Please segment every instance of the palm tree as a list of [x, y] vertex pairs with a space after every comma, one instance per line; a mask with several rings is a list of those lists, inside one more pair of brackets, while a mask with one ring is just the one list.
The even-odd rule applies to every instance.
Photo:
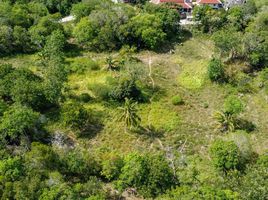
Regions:
[[120, 60], [115, 59], [111, 56], [108, 56], [106, 59], [106, 61], [107, 67], [106, 67], [108, 71], [115, 71], [120, 69], [120, 67], [123, 63], [123, 61], [118, 61]]
[[119, 116], [119, 121], [123, 121], [125, 124], [125, 132], [128, 126], [131, 130], [131, 128], [136, 127], [138, 126], [141, 120], [141, 118], [137, 115], [137, 111], [136, 106], [137, 106], [137, 102], [133, 102], [133, 101], [127, 98], [125, 98], [125, 102], [123, 107], [119, 107], [119, 109], [123, 111], [120, 117]]
[[234, 114], [227, 112], [221, 111], [219, 111], [215, 113], [215, 118], [218, 122], [219, 126], [223, 132], [224, 131], [233, 132], [235, 129], [237, 125], [236, 122], [236, 118]]

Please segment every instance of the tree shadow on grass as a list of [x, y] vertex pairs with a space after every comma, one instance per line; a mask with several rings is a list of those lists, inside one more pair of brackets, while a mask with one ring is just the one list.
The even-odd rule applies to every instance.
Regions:
[[103, 122], [102, 121], [103, 118], [105, 113], [100, 111], [98, 112], [94, 111], [94, 113], [91, 112], [90, 115], [87, 125], [79, 131], [77, 135], [78, 135], [79, 138], [83, 138], [90, 139], [94, 138], [95, 136], [103, 130], [104, 126]]
[[248, 133], [249, 133], [255, 130], [256, 129], [256, 125], [253, 123], [247, 120], [243, 119], [237, 119], [236, 123], [237, 125], [237, 129], [243, 130], [247, 132]]
[[183, 29], [178, 34], [178, 36], [172, 38], [168, 38], [163, 45], [159, 48], [154, 51], [157, 53], [174, 53], [175, 49], [175, 46], [178, 44], [182, 44], [183, 46], [183, 43], [192, 38], [192, 34], [189, 30]]
[[64, 51], [66, 57], [72, 58], [80, 56], [82, 56], [82, 53], [83, 49], [77, 45], [75, 44], [68, 43], [65, 48]]
[[186, 29], [182, 29], [182, 34], [181, 32], [182, 36], [180, 39], [181, 44], [182, 43], [185, 42], [193, 37], [192, 33], [190, 33], [192, 32]]
[[80, 138], [87, 139], [91, 139], [93, 138], [99, 133], [103, 130], [104, 126], [102, 123], [98, 122], [96, 124], [96, 122], [93, 124], [87, 125], [84, 129], [79, 131], [78, 137]]
[[146, 138], [146, 139], [150, 139], [152, 140], [156, 139], [161, 138], [164, 136], [164, 131], [158, 129], [153, 126], [146, 126], [144, 127], [140, 126], [134, 130], [135, 133]]

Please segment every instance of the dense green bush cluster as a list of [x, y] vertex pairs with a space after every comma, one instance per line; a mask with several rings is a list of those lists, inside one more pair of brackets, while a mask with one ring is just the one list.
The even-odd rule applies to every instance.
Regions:
[[[175, 184], [173, 174], [167, 162], [163, 156], [151, 154], [144, 155], [137, 153], [128, 155], [123, 159], [113, 152], [103, 154], [103, 156], [99, 157], [87, 151], [81, 150], [80, 148], [68, 149], [61, 151], [50, 146], [38, 143], [32, 143], [31, 150], [21, 157], [10, 157], [0, 161], [0, 182], [1, 186], [0, 191], [1, 196], [8, 198], [16, 196], [30, 199], [39, 198], [37, 199], [56, 198], [81, 199], [90, 198], [99, 200], [112, 198], [103, 187], [103, 182], [99, 180], [103, 175], [109, 180], [118, 180], [116, 184], [119, 188], [123, 189], [130, 186], [135, 187], [145, 196], [155, 196], [163, 192]], [[27, 180], [27, 184], [23, 184], [22, 180]]]
[[263, 68], [267, 66], [267, 56], [268, 52], [267, 47], [267, 34], [267, 25], [265, 25], [268, 17], [267, 13], [264, 8], [257, 8], [254, 1], [248, 1], [247, 3], [240, 5], [235, 6], [227, 11], [223, 10], [213, 10], [208, 6], [195, 7], [193, 15], [195, 20], [199, 22], [198, 25], [200, 29], [204, 32], [214, 33], [213, 38], [215, 45], [218, 49], [221, 56], [223, 57], [227, 57], [230, 59], [238, 59], [247, 60], [254, 69], [258, 69]]
[[[159, 6], [150, 4], [147, 5], [143, 8], [144, 12], [138, 12], [132, 7], [127, 5], [121, 4], [116, 5], [107, 3], [107, 2], [95, 5], [91, 1], [90, 5], [86, 3], [80, 3], [78, 8], [78, 5], [74, 6], [74, 13], [79, 8], [85, 12], [80, 12], [79, 17], [81, 19], [77, 24], [74, 30], [73, 34], [79, 44], [83, 45], [85, 47], [96, 50], [111, 50], [120, 48], [124, 45], [136, 46], [136, 47], [141, 48], [156, 49], [164, 42], [166, 42], [168, 37], [173, 37], [177, 37], [179, 33], [179, 20], [180, 18], [178, 12], [164, 5]], [[98, 8], [94, 10], [94, 6]]]
[[49, 107], [54, 104], [58, 102], [61, 94], [62, 83], [64, 80], [64, 76], [63, 71], [58, 71], [57, 65], [52, 68], [49, 67], [43, 71], [47, 77], [41, 77], [33, 73], [32, 71], [25, 68], [14, 68], [10, 65], [4, 64], [0, 66], [0, 78], [1, 76], [0, 84], [1, 82], [0, 91], [0, 97], [5, 101], [9, 103], [14, 102], [29, 106], [36, 110], [42, 110]]
[[179, 197], [183, 199], [220, 199], [233, 200], [237, 200], [240, 198], [238, 193], [230, 190], [225, 190], [223, 189], [210, 187], [206, 186], [198, 188], [193, 188], [189, 186], [183, 186], [179, 187], [175, 187], [177, 188], [171, 190], [165, 195], [161, 196], [158, 198], [159, 200], [163, 199], [168, 200], [175, 200]]
[[163, 156], [159, 155], [149, 155], [151, 154], [141, 155], [133, 153], [127, 156], [124, 161], [124, 165], [122, 169], [122, 172], [119, 178], [118, 186], [122, 188], [133, 187], [138, 189], [138, 191], [146, 197], [154, 197], [162, 193], [166, 190], [171, 188], [171, 186], [175, 184], [175, 182], [172, 171], [168, 163]]
[[208, 75], [211, 81], [220, 82], [224, 81], [225, 77], [225, 74], [224, 67], [220, 59], [212, 58], [214, 59], [210, 60], [208, 67]]
[[216, 112], [215, 118], [216, 118], [219, 123], [220, 126], [222, 131], [228, 131], [232, 132], [233, 131], [237, 128], [243, 129], [243, 128], [247, 129], [247, 127], [242, 127], [244, 126], [239, 125], [239, 120], [238, 115], [242, 112], [244, 111], [244, 105], [241, 100], [238, 97], [231, 95], [225, 99], [222, 111]]
[[184, 104], [184, 102], [181, 96], [177, 95], [176, 95], [172, 97], [171, 101], [173, 105], [180, 105]]
[[124, 101], [126, 97], [127, 98], [132, 99], [139, 101], [142, 101], [142, 95], [141, 91], [138, 87], [134, 79], [133, 81], [132, 79], [123, 77], [124, 78], [121, 78], [111, 91], [110, 94], [111, 98], [120, 102]]
[[10, 107], [3, 115], [0, 121], [0, 126], [1, 140], [4, 140], [8, 138], [12, 141], [25, 134], [33, 133], [33, 129], [38, 125], [38, 122], [39, 114], [31, 109], [24, 106], [18, 105], [13, 105], [15, 106]]
[[218, 140], [211, 146], [210, 150], [212, 158], [213, 163], [216, 168], [220, 170], [226, 171], [232, 169], [239, 169], [241, 162], [241, 158], [239, 150], [235, 143], [231, 141], [226, 141]]
[[229, 96], [225, 99], [224, 106], [224, 110], [225, 112], [230, 114], [234, 114], [236, 115], [240, 113], [244, 110], [244, 106], [240, 99], [235, 96], [231, 96], [233, 95]]
[[46, 40], [46, 37], [56, 30], [63, 30], [62, 25], [58, 21], [60, 17], [59, 15], [49, 15], [48, 11], [44, 4], [35, 1], [28, 3], [24, 3], [20, 2], [13, 4], [6, 2], [1, 1], [0, 4], [0, 44], [0, 56], [1, 56], [13, 53], [27, 53], [35, 51], [40, 49], [44, 44]]
[[62, 110], [62, 116], [65, 126], [67, 126], [76, 129], [81, 129], [85, 128], [89, 121], [89, 114], [81, 104], [77, 103], [70, 102], [63, 105]]

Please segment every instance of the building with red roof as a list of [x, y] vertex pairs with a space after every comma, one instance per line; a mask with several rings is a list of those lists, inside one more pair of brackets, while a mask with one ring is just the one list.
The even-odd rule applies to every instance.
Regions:
[[151, 3], [159, 4], [162, 3], [173, 3], [177, 4], [181, 6], [183, 11], [186, 12], [191, 12], [191, 11], [193, 7], [192, 8], [192, 4], [191, 0], [151, 0]]
[[219, 0], [197, 0], [196, 3], [198, 5], [208, 5], [212, 7], [212, 8], [219, 9], [217, 8], [222, 8], [223, 6], [222, 2]]

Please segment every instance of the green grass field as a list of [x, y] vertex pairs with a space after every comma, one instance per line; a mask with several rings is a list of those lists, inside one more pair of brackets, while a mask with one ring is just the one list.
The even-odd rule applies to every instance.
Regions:
[[[148, 128], [148, 134], [142, 134], [131, 132], [125, 132], [124, 125], [116, 120], [119, 112], [115, 105], [110, 105], [96, 99], [83, 104], [87, 109], [93, 111], [101, 120], [102, 124], [102, 128], [89, 137], [75, 138], [78, 143], [86, 147], [95, 149], [106, 148], [124, 153], [136, 150], [155, 150], [169, 146], [180, 148], [184, 143], [184, 151], [190, 154], [196, 153], [202, 156], [206, 157], [207, 153], [207, 149], [211, 142], [217, 137], [228, 137], [225, 133], [220, 132], [216, 127], [216, 123], [213, 115], [216, 111], [221, 109], [225, 97], [236, 89], [229, 85], [220, 85], [211, 83], [207, 77], [207, 65], [209, 60], [213, 55], [213, 43], [207, 38], [196, 37], [188, 40], [181, 45], [176, 46], [174, 53], [157, 53], [145, 51], [136, 54], [135, 56], [141, 60], [145, 68], [144, 73], [148, 73], [148, 63], [149, 57], [152, 61], [152, 70], [151, 74], [156, 86], [160, 88], [154, 95], [150, 102], [142, 103], [138, 106], [142, 126]], [[74, 73], [69, 76], [67, 85], [69, 89], [68, 93], [75, 95], [79, 95], [83, 93], [87, 93], [94, 98], [96, 96], [91, 88], [97, 85], [100, 87], [107, 85], [107, 80], [110, 77], [116, 78], [119, 74], [125, 72], [109, 72], [104, 70], [107, 53], [81, 52], [80, 56], [71, 56], [66, 59], [69, 64], [73, 63], [75, 60], [83, 58], [90, 58], [100, 64], [100, 70], [87, 70], [82, 73]], [[256, 129], [248, 135], [253, 148], [256, 152], [261, 153], [265, 151], [268, 144], [267, 136], [268, 127], [267, 123], [268, 109], [267, 98], [261, 89], [257, 89], [254, 93], [242, 95], [242, 99], [246, 105], [246, 110], [240, 117], [256, 124]], [[0, 63], [11, 63], [16, 67], [20, 67], [25, 66], [35, 70], [36, 60], [36, 55], [22, 55], [14, 57], [3, 58]], [[61, 131], [68, 135], [75, 137], [72, 131], [63, 127], [60, 120], [53, 120], [46, 127], [52, 132]], [[171, 98], [176, 95], [180, 95], [185, 103], [182, 105], [172, 105]], [[116, 55], [117, 51], [111, 54]]]

